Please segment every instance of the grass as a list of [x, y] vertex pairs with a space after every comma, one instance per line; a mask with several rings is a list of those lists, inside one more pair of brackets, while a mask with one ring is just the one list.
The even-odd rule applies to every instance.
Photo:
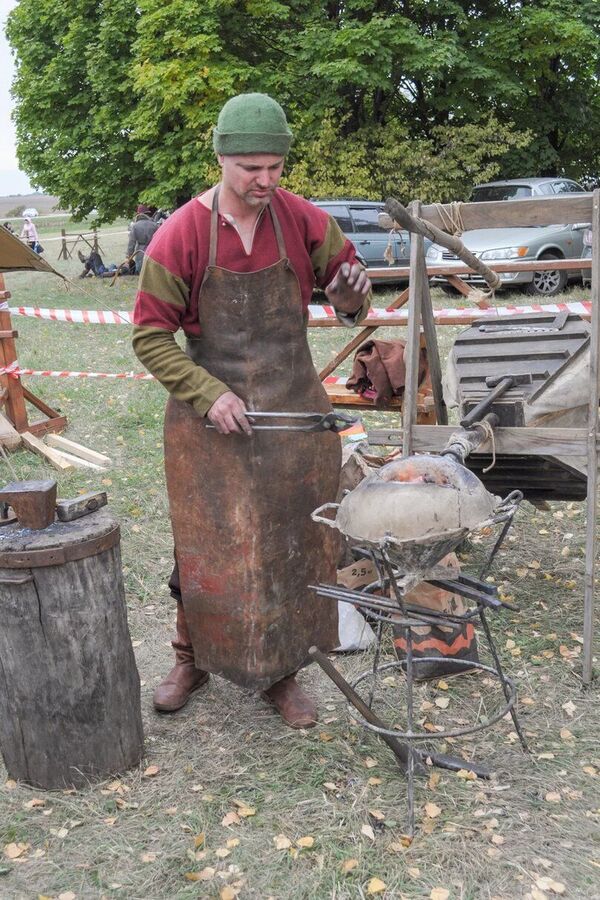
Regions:
[[[113, 457], [115, 465], [108, 473], [60, 475], [27, 451], [14, 452], [10, 459], [20, 478], [57, 477], [61, 497], [106, 487], [111, 508], [120, 520], [129, 621], [141, 680], [147, 756], [141, 768], [75, 793], [45, 793], [0, 779], [0, 846], [18, 842], [30, 845], [18, 859], [0, 861], [1, 898], [57, 897], [70, 891], [78, 898], [218, 898], [228, 885], [243, 898], [309, 899], [366, 897], [373, 877], [385, 882], [382, 898], [428, 898], [435, 887], [448, 889], [451, 900], [526, 898], [544, 876], [565, 885], [565, 897], [588, 898], [599, 896], [600, 852], [599, 834], [600, 708], [597, 684], [584, 691], [579, 678], [583, 585], [584, 508], [580, 504], [554, 503], [548, 514], [525, 505], [493, 575], [523, 611], [495, 616], [493, 626], [509, 673], [516, 679], [520, 694], [519, 712], [532, 752], [522, 753], [509, 720], [484, 733], [445, 744], [446, 751], [491, 762], [496, 772], [492, 781], [466, 781], [450, 773], [420, 781], [417, 791], [418, 835], [410, 847], [401, 847], [405, 818], [405, 785], [388, 750], [373, 736], [354, 726], [338, 693], [315, 666], [301, 674], [301, 681], [319, 701], [321, 725], [303, 733], [286, 729], [262, 700], [216, 677], [181, 713], [160, 717], [152, 711], [151, 692], [170, 667], [174, 610], [165, 583], [170, 570], [171, 541], [162, 467], [163, 390], [153, 382], [31, 379], [27, 385], [70, 419], [66, 435]], [[128, 328], [72, 325], [16, 318], [20, 364], [37, 368], [122, 372], [141, 368], [131, 352]], [[132, 309], [136, 279], [109, 281], [90, 279], [67, 291], [56, 278], [24, 273], [6, 276], [14, 306]], [[489, 691], [480, 676], [449, 680], [447, 692], [432, 683], [417, 688], [417, 709], [443, 695], [450, 698], [448, 711], [426, 712], [433, 724], [465, 717]], [[317, 366], [329, 360], [348, 335], [340, 329], [312, 329], [309, 337]], [[123, 258], [126, 236], [101, 236], [106, 263]], [[369, 654], [356, 654], [335, 661], [349, 678], [369, 667]], [[255, 811], [229, 827], [222, 822], [238, 801]], [[472, 544], [462, 563], [472, 572], [482, 547]], [[55, 266], [73, 278], [79, 273], [79, 261], [59, 261]], [[439, 328], [443, 356], [458, 329]], [[387, 689], [402, 710], [402, 685], [398, 682]], [[185, 874], [215, 870], [208, 880], [189, 881]], [[393, 415], [371, 415], [368, 421], [397, 424]], [[394, 292], [377, 291], [376, 304], [385, 305]], [[292, 847], [276, 850], [274, 839], [283, 834]], [[310, 849], [296, 846], [302, 836], [315, 839]], [[147, 765], [159, 766], [157, 776], [143, 776]], [[440, 808], [433, 818], [424, 811], [428, 802]], [[436, 305], [449, 305], [447, 297], [434, 293]], [[343, 863], [351, 858], [357, 865], [344, 875]], [[574, 289], [568, 296], [577, 299], [588, 295]]]

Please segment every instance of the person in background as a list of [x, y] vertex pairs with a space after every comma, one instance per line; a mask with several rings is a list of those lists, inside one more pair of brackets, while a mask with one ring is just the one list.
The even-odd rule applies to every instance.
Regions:
[[6, 220], [3, 224], [3, 226], [9, 233], [14, 234], [15, 234], [14, 230], [10, 222]]
[[[292, 138], [282, 106], [265, 94], [251, 93], [231, 98], [222, 109], [212, 138], [222, 176], [221, 181], [174, 212], [156, 233], [146, 253], [134, 309], [134, 351], [142, 363], [169, 391], [165, 423], [165, 466], [176, 562], [169, 585], [177, 604], [175, 666], [154, 692], [154, 706], [163, 713], [178, 710], [214, 673], [262, 695], [292, 728], [313, 727], [317, 719], [316, 705], [296, 681], [297, 671], [307, 662], [310, 645], [331, 650], [338, 642], [337, 607], [318, 598], [308, 585], [335, 581], [338, 550], [334, 532], [311, 521], [312, 510], [337, 496], [342, 448], [338, 434], [254, 430], [252, 410], [327, 414], [332, 409], [312, 361], [306, 331], [308, 307], [315, 285], [321, 286], [343, 325], [356, 326], [368, 312], [372, 287], [354, 249], [331, 216], [300, 196], [278, 187]], [[174, 338], [180, 327], [188, 340], [185, 352]]]
[[39, 242], [38, 233], [36, 227], [28, 216], [24, 221], [23, 227], [20, 235], [21, 239], [24, 239], [30, 248], [35, 252], [39, 254], [43, 253], [43, 248]]
[[136, 275], [140, 273], [146, 249], [155, 233], [159, 229], [160, 222], [154, 221], [151, 208], [145, 205], [138, 205], [134, 222], [130, 225], [129, 234], [129, 239], [127, 249], [127, 258], [134, 258]]

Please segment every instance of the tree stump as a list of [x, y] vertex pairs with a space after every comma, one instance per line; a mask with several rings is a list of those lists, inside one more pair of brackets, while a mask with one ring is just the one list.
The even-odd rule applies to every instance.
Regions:
[[22, 528], [18, 523], [0, 528], [0, 747], [10, 777], [41, 788], [54, 789], [87, 784], [90, 780], [115, 774], [138, 764], [144, 751], [140, 701], [140, 684], [127, 624], [117, 520], [104, 508], [73, 522], [56, 522], [39, 532]]

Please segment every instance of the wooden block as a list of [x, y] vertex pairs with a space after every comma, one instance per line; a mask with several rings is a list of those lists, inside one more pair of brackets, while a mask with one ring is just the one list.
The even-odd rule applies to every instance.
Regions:
[[4, 415], [0, 414], [0, 444], [9, 449], [13, 449], [21, 445], [21, 437], [8, 419]]
[[53, 448], [46, 448], [48, 449], [52, 449], [52, 452], [57, 454], [77, 468], [86, 468], [102, 472], [106, 472], [106, 468], [98, 465], [73, 454], [66, 452], [66, 451]]
[[22, 440], [26, 447], [43, 458], [57, 469], [64, 471], [70, 471], [74, 469], [74, 465], [70, 461], [66, 459], [62, 453], [45, 445], [44, 443], [29, 432], [23, 432], [21, 435]]
[[45, 439], [47, 444], [58, 449], [95, 464], [100, 467], [107, 467], [112, 465], [112, 460], [107, 456], [97, 452], [57, 434], [48, 434]]

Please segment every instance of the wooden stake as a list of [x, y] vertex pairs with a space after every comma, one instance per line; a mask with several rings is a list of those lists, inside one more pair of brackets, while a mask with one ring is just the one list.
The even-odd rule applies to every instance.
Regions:
[[598, 468], [598, 409], [600, 397], [599, 371], [600, 339], [600, 190], [595, 190], [593, 194], [592, 227], [593, 236], [592, 255], [592, 289], [591, 293], [592, 305], [590, 359], [587, 473], [587, 493], [586, 552], [584, 586], [583, 657], [583, 683], [589, 685], [592, 680], [592, 669], [594, 618], [594, 598], [596, 543]]
[[23, 432], [21, 436], [26, 447], [39, 455], [56, 468], [63, 471], [69, 471], [74, 469], [74, 465], [64, 457], [62, 453], [47, 446], [39, 439], [29, 432]]
[[[410, 255], [409, 304], [408, 312], [407, 343], [405, 354], [406, 368], [406, 379], [403, 409], [403, 455], [408, 457], [412, 452], [412, 428], [416, 421], [420, 346], [421, 306], [421, 300], [425, 273], [424, 240], [422, 234], [411, 234]], [[420, 201], [414, 201], [411, 205], [411, 213], [415, 216], [419, 215], [421, 207]]]

